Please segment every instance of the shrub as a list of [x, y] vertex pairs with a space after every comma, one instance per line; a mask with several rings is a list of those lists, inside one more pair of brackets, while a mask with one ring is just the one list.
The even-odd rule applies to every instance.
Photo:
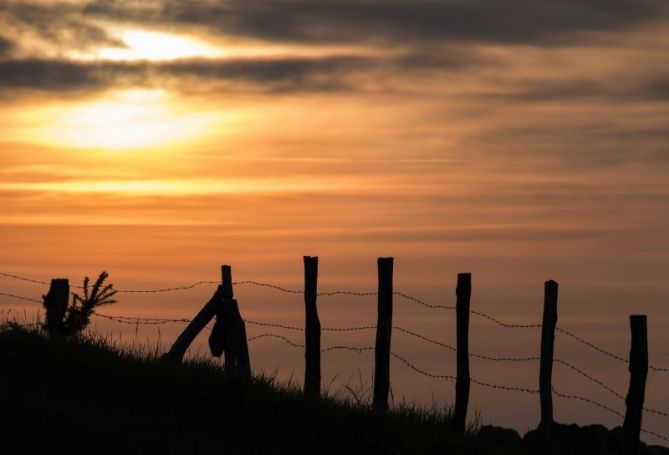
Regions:
[[113, 290], [113, 284], [105, 284], [109, 274], [104, 270], [91, 287], [89, 277], [85, 277], [83, 284], [83, 296], [75, 293], [73, 295], [72, 303], [68, 306], [63, 323], [65, 333], [69, 336], [77, 336], [89, 325], [91, 316], [97, 307], [116, 303], [114, 297], [118, 290]]

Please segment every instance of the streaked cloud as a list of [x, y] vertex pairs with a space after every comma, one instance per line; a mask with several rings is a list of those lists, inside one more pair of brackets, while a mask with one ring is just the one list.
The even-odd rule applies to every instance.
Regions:
[[96, 17], [124, 21], [203, 26], [220, 33], [273, 41], [280, 40], [311, 43], [372, 41], [399, 44], [440, 41], [471, 42], [556, 44], [578, 40], [578, 33], [590, 31], [611, 31], [653, 20], [667, 12], [666, 3], [654, 0], [613, 0], [604, 4], [595, 0], [516, 0], [508, 3], [491, 0], [452, 0], [448, 1], [378, 0], [362, 2], [350, 0], [292, 0], [288, 1], [260, 0], [250, 3], [240, 0], [218, 1], [184, 1], [172, 0], [145, 2], [117, 1], [95, 1], [87, 4], [83, 13]]

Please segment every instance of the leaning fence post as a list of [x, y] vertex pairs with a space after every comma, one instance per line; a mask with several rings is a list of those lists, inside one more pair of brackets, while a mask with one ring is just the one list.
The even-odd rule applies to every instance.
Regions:
[[630, 446], [630, 453], [636, 454], [639, 448], [641, 425], [645, 395], [645, 391], [648, 369], [647, 317], [644, 315], [630, 315], [631, 337], [631, 348], [629, 362], [630, 381], [628, 393], [626, 399], [626, 411], [623, 428], [628, 438]]
[[221, 313], [224, 325], [225, 341], [225, 367], [227, 371], [237, 374], [241, 377], [248, 378], [251, 374], [249, 354], [244, 321], [240, 313], [238, 303], [234, 298], [231, 267], [228, 265], [222, 265], [223, 293], [223, 299]]
[[304, 391], [305, 396], [312, 399], [318, 399], [320, 395], [321, 376], [320, 351], [321, 327], [318, 314], [317, 302], [318, 257], [314, 257], [304, 256], [304, 276], [305, 280], [304, 289], [305, 313], [305, 368]]
[[388, 398], [390, 387], [390, 355], [393, 301], [393, 258], [378, 258], [377, 262], [378, 272], [378, 312], [375, 353], [375, 368], [374, 385], [373, 408], [381, 410], [388, 410]]
[[182, 360], [189, 346], [201, 331], [211, 320], [215, 315], [219, 306], [220, 306], [223, 293], [223, 286], [219, 285], [213, 296], [211, 298], [191, 321], [181, 334], [179, 335], [170, 349], [164, 356], [164, 358], [178, 361]]
[[68, 304], [70, 291], [68, 279], [58, 278], [51, 280], [50, 288], [47, 294], [43, 296], [43, 303], [46, 313], [46, 327], [50, 336], [60, 336], [64, 334], [63, 322]]
[[471, 294], [471, 273], [459, 273], [457, 279], [456, 295], [457, 331], [457, 371], [455, 404], [453, 418], [453, 424], [456, 431], [464, 432], [465, 428], [470, 386], [469, 355], [468, 346], [469, 314]]
[[552, 373], [554, 349], [555, 328], [557, 323], [558, 315], [557, 311], [558, 295], [558, 283], [552, 280], [545, 281], [544, 302], [541, 341], [540, 376], [540, 391], [541, 419], [540, 426], [546, 432], [548, 432], [553, 423], [552, 384]]

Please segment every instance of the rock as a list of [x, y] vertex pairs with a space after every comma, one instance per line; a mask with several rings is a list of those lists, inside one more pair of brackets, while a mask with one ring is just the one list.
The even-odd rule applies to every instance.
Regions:
[[654, 446], [647, 446], [642, 450], [642, 454], [645, 455], [669, 455], [669, 448], [660, 446], [652, 445]]
[[519, 445], [522, 441], [521, 437], [515, 430], [506, 428], [492, 426], [490, 425], [485, 425], [480, 428], [478, 435], [479, 439], [501, 447], [514, 447]]
[[[515, 430], [487, 425], [481, 427], [478, 434], [479, 439], [502, 448], [512, 448], [523, 447], [533, 454], [548, 455], [625, 455], [629, 454], [629, 441], [621, 426], [610, 430], [602, 425], [591, 425], [581, 426], [574, 424], [563, 424], [555, 423], [551, 427], [546, 440], [542, 427], [530, 431], [522, 439]], [[641, 442], [639, 449], [639, 455], [669, 455], [669, 448], [658, 446], [648, 446]]]

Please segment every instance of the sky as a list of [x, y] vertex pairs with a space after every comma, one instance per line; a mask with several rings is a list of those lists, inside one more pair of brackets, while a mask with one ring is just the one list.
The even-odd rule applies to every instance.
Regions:
[[[625, 355], [629, 348], [628, 314], [648, 314], [651, 363], [669, 365], [666, 274], [669, 266], [669, 4], [663, 0], [443, 0], [328, 0], [180, 1], [174, 0], [42, 1], [3, 0], [0, 9], [0, 271], [45, 279], [64, 275], [76, 281], [106, 268], [120, 288], [152, 288], [219, 279], [219, 265], [231, 263], [236, 277], [301, 287], [303, 254], [321, 257], [321, 288], [375, 289], [376, 256], [396, 257], [396, 286], [437, 304], [452, 301], [457, 272], [473, 272], [473, 306], [507, 320], [531, 322], [540, 320], [543, 282], [551, 277], [561, 282], [560, 324]], [[473, 405], [484, 420], [528, 430], [538, 419], [538, 404], [525, 396], [513, 417], [504, 412], [520, 398], [473, 388]], [[203, 289], [189, 295], [125, 297], [110, 311], [118, 314], [189, 316], [211, 290]], [[302, 323], [302, 302], [264, 290], [240, 289], [241, 310], [256, 318]], [[473, 319], [472, 344], [480, 351], [538, 351], [538, 334], [510, 333]], [[451, 343], [455, 338], [452, 314], [433, 314], [397, 301], [396, 317], [407, 326]], [[424, 402], [452, 400], [452, 384], [425, 382], [394, 361], [393, 370], [401, 395]], [[323, 303], [324, 325], [354, 325], [374, 320], [375, 301], [342, 299]], [[285, 345], [267, 339], [251, 349], [257, 366], [287, 375], [302, 368], [300, 353], [289, 354]], [[627, 370], [565, 340], [557, 350], [609, 378], [624, 394]], [[476, 363], [471, 376], [517, 385], [535, 385], [538, 375], [533, 364], [510, 368]], [[395, 334], [395, 340], [431, 371], [453, 372], [451, 355]], [[343, 353], [326, 362], [326, 377], [351, 377], [361, 370], [369, 383], [369, 358]], [[616, 424], [619, 418], [566, 400], [557, 406], [558, 420]], [[562, 388], [591, 393], [605, 401], [610, 397], [564, 371]], [[669, 398], [659, 385], [667, 380], [650, 375], [649, 394], [657, 408], [669, 409]], [[37, 296], [46, 291], [2, 278], [0, 289]], [[100, 322], [100, 329], [137, 337], [136, 331]], [[659, 431], [667, 422], [649, 415], [647, 428]], [[177, 326], [161, 333], [164, 344], [179, 332]], [[17, 307], [21, 302], [1, 300], [2, 308]], [[139, 337], [155, 343], [153, 330]]]

